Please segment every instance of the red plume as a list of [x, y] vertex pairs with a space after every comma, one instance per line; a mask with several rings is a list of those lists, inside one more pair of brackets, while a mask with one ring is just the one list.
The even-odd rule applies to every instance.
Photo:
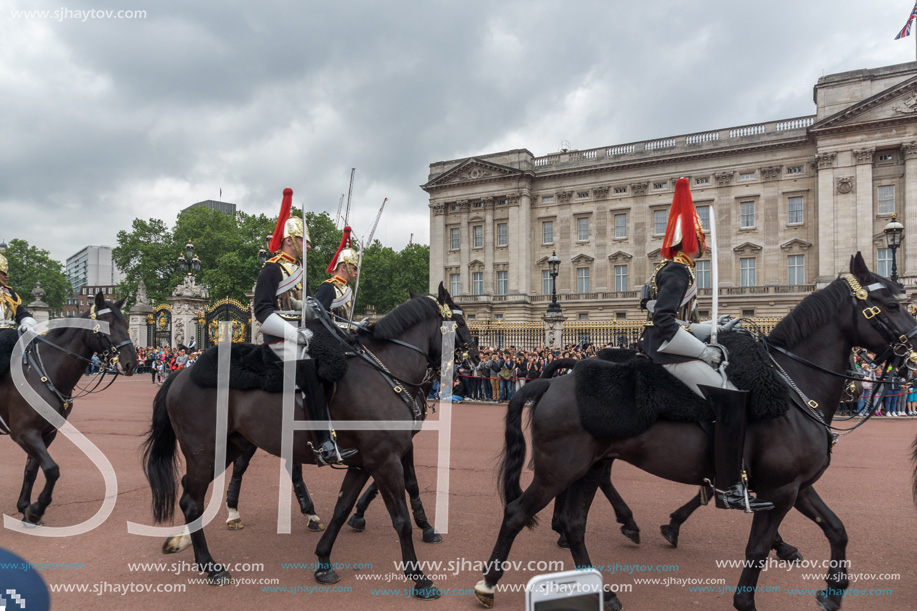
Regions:
[[284, 230], [286, 222], [289, 218], [292, 206], [292, 197], [293, 193], [292, 189], [286, 188], [283, 192], [283, 198], [280, 213], [277, 224], [273, 233], [269, 249], [272, 253], [280, 250], [281, 244], [284, 238]]
[[702, 255], [705, 248], [705, 241], [703, 231], [691, 196], [688, 179], [682, 177], [676, 181], [674, 197], [660, 254], [667, 259], [673, 258], [679, 250], [688, 253], [700, 250]]
[[349, 247], [352, 229], [348, 226], [344, 226], [343, 235], [339, 247], [336, 252], [327, 269], [328, 274], [332, 274], [337, 266], [338, 258], [342, 250]]

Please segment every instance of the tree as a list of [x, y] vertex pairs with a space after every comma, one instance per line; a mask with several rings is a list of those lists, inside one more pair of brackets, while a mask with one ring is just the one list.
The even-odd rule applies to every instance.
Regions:
[[25, 305], [32, 301], [31, 292], [39, 281], [46, 294], [43, 300], [56, 310], [60, 309], [66, 299], [72, 295], [72, 288], [64, 272], [63, 265], [50, 257], [50, 252], [30, 245], [25, 240], [13, 239], [8, 245], [4, 255], [9, 261], [9, 283], [19, 295]]
[[112, 252], [113, 261], [120, 270], [125, 273], [125, 279], [118, 285], [118, 293], [128, 297], [128, 302], [125, 307], [130, 307], [133, 303], [137, 288], [141, 280], [146, 286], [152, 304], [162, 303], [180, 281], [181, 276], [177, 276], [176, 252], [172, 233], [163, 220], [157, 219], [144, 220], [136, 218], [132, 224], [132, 231], [120, 230], [117, 235], [117, 245]]

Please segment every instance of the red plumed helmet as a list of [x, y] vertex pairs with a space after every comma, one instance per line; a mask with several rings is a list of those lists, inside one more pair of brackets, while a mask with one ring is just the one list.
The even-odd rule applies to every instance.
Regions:
[[351, 245], [351, 236], [352, 230], [349, 226], [345, 226], [343, 232], [342, 238], [338, 248], [327, 268], [327, 273], [332, 274], [337, 267], [340, 261], [344, 261], [350, 263], [357, 264]]
[[705, 237], [701, 223], [694, 206], [687, 178], [681, 178], [676, 181], [675, 192], [660, 253], [663, 258], [671, 259], [680, 251], [687, 253], [704, 253], [706, 249]]
[[280, 213], [269, 247], [271, 252], [277, 252], [280, 248], [284, 238], [289, 235], [286, 230], [286, 224], [291, 212], [293, 191], [289, 187], [283, 190], [283, 196]]

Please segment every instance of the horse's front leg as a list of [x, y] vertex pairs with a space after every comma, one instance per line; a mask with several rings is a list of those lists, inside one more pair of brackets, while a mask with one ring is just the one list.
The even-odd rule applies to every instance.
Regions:
[[829, 541], [831, 552], [831, 567], [828, 572], [826, 578], [828, 588], [818, 594], [817, 599], [819, 605], [823, 611], [834, 611], [840, 608], [844, 593], [849, 584], [846, 572], [846, 547], [848, 538], [844, 525], [836, 515], [830, 510], [811, 485], [799, 491], [795, 506], [800, 512], [820, 526]]
[[294, 493], [300, 505], [302, 514], [308, 519], [307, 528], [313, 532], [322, 532], [325, 528], [315, 511], [313, 502], [302, 477], [302, 465], [299, 463], [294, 463], [292, 468], [291, 475]]
[[[17, 508], [22, 512], [26, 523], [36, 525], [43, 525], [41, 518], [52, 501], [52, 495], [55, 484], [60, 475], [60, 469], [50, 456], [47, 447], [56, 436], [56, 430], [42, 437], [37, 431], [30, 431], [22, 435], [14, 437], [14, 441], [23, 448], [29, 457], [25, 470], [22, 490]], [[35, 503], [29, 503], [33, 485], [37, 475], [37, 467], [40, 467], [45, 477], [45, 484]]]
[[228, 512], [228, 517], [226, 523], [229, 530], [239, 530], [244, 528], [238, 509], [238, 504], [242, 481], [244, 474], [249, 466], [251, 460], [257, 449], [256, 445], [251, 445], [232, 462], [232, 474], [227, 492], [226, 505]]
[[336, 537], [363, 487], [370, 476], [368, 471], [362, 468], [350, 467], [347, 471], [341, 487], [332, 518], [318, 543], [315, 551], [318, 561], [319, 567], [313, 574], [318, 583], [327, 584], [337, 583], [340, 579], [330, 562], [330, 556]]
[[414, 465], [413, 444], [410, 450], [402, 459], [402, 466], [404, 470], [405, 478], [405, 486], [410, 499], [411, 509], [415, 523], [422, 531], [422, 540], [426, 543], [438, 543], [443, 541], [442, 537], [429, 522], [424, 509], [420, 496], [419, 486]]
[[667, 525], [663, 525], [659, 528], [663, 536], [672, 546], [677, 548], [680, 531], [680, 526], [687, 520], [690, 515], [702, 505], [702, 499], [701, 492], [698, 492], [693, 498], [670, 515], [670, 523]]
[[621, 525], [621, 533], [636, 544], [640, 545], [640, 530], [634, 520], [632, 511], [620, 495], [614, 486], [611, 480], [611, 472], [613, 464], [613, 459], [606, 464], [599, 482], [599, 486], [606, 497], [611, 504], [616, 516], [616, 521]]
[[760, 490], [762, 497], [772, 501], [775, 506], [772, 510], [755, 513], [746, 549], [746, 566], [743, 570], [733, 600], [734, 607], [740, 611], [756, 611], [754, 595], [760, 573], [765, 564], [780, 524], [796, 500], [797, 488], [788, 486], [773, 491]]
[[391, 456], [374, 470], [373, 476], [391, 517], [393, 526], [399, 537], [404, 565], [404, 575], [415, 583], [411, 593], [414, 598], [429, 600], [439, 598], [441, 594], [440, 590], [436, 589], [433, 582], [421, 571], [413, 544], [411, 520], [405, 500], [404, 470], [400, 461]]
[[373, 481], [366, 491], [359, 499], [356, 504], [356, 511], [347, 524], [357, 532], [364, 532], [366, 524], [364, 515], [366, 510], [370, 504], [378, 494], [378, 487]]

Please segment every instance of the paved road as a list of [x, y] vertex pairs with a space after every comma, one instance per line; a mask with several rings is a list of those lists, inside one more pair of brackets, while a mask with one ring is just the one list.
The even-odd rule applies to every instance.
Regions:
[[[80, 568], [48, 568], [42, 573], [47, 583], [56, 587], [87, 587], [88, 593], [53, 593], [54, 609], [217, 609], [286, 608], [292, 605], [326, 609], [477, 608], [470, 595], [448, 595], [430, 604], [372, 591], [405, 587], [406, 583], [384, 581], [400, 557], [398, 542], [381, 502], [372, 506], [367, 515], [368, 529], [360, 534], [345, 528], [338, 539], [332, 562], [364, 565], [363, 569], [341, 568], [343, 592], [268, 592], [269, 587], [316, 587], [310, 569], [283, 568], [285, 563], [311, 563], [318, 536], [304, 531], [304, 523], [294, 509], [294, 534], [276, 535], [279, 459], [258, 452], [243, 486], [241, 509], [247, 528], [232, 533], [223, 527], [224, 513], [205, 529], [211, 549], [218, 562], [251, 564], [233, 572], [237, 580], [280, 580], [273, 586], [249, 582], [220, 588], [187, 583], [197, 576], [187, 568], [194, 558], [190, 550], [169, 557], [160, 554], [161, 539], [128, 535], [126, 521], [151, 524], [149, 490], [140, 468], [139, 444], [148, 423], [155, 388], [145, 377], [120, 380], [102, 395], [77, 402], [70, 421], [105, 453], [118, 475], [118, 495], [114, 511], [104, 524], [88, 534], [65, 538], [36, 537], [0, 530], [0, 545], [34, 563], [75, 564]], [[917, 434], [917, 419], [872, 421], [836, 446], [832, 465], [817, 486], [821, 495], [848, 526], [850, 572], [876, 575], [851, 585], [865, 594], [850, 593], [843, 608], [884, 610], [913, 607], [917, 592], [913, 569], [917, 513], [910, 497], [908, 447]], [[672, 549], [657, 533], [668, 514], [695, 492], [690, 488], [660, 480], [624, 464], [615, 465], [615, 483], [632, 507], [644, 534], [641, 546], [630, 543], [619, 532], [609, 505], [599, 498], [590, 517], [587, 541], [595, 564], [643, 565], [633, 573], [605, 571], [606, 583], [632, 587], [632, 591], [618, 593], [626, 609], [731, 608], [732, 593], [692, 592], [686, 585], [638, 584], [637, 579], [724, 580], [725, 586], [736, 586], [740, 570], [717, 567], [717, 561], [742, 560], [750, 519], [741, 513], [702, 508], [682, 529], [679, 549]], [[424, 545], [415, 530], [415, 543], [420, 559], [453, 564], [436, 583], [440, 588], [459, 590], [472, 587], [481, 575], [474, 563], [488, 559], [503, 512], [495, 487], [495, 462], [502, 440], [504, 406], [463, 404], [454, 407], [449, 528], [441, 545]], [[73, 525], [89, 518], [99, 509], [105, 491], [101, 474], [70, 441], [60, 436], [51, 449], [62, 474], [45, 521], [51, 526]], [[774, 567], [762, 574], [759, 586], [780, 590], [756, 595], [759, 609], [815, 609], [814, 596], [793, 594], [790, 589], [821, 588], [825, 582], [806, 580], [805, 575], [819, 570]], [[520, 534], [509, 560], [559, 562], [572, 569], [570, 554], [556, 547], [547, 512], [542, 512], [542, 526]], [[0, 511], [14, 517], [25, 454], [7, 438], [0, 438]], [[798, 546], [809, 561], [829, 558], [828, 543], [815, 525], [793, 511], [780, 528], [785, 540]], [[425, 432], [416, 437], [418, 473], [429, 516], [435, 520], [437, 433]], [[322, 518], [330, 517], [342, 472], [306, 468], [306, 479]], [[522, 609], [523, 593], [500, 592], [496, 600], [498, 609]], [[538, 571], [508, 570], [504, 583], [523, 584]], [[184, 593], [138, 592], [140, 588], [169, 589], [184, 586]], [[163, 567], [138, 569], [133, 563], [167, 563]], [[871, 589], [890, 590], [886, 595], [866, 594]], [[881, 578], [881, 574], [898, 574], [899, 579]]]

